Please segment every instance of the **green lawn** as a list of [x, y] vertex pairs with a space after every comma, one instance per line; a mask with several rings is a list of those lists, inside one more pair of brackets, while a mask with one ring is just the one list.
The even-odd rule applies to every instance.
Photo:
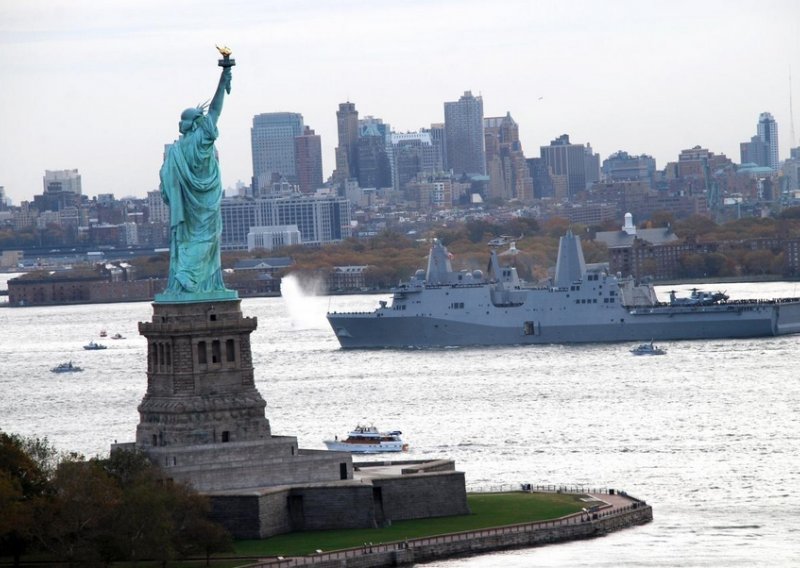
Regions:
[[312, 553], [318, 549], [327, 551], [360, 546], [366, 542], [375, 544], [393, 542], [414, 538], [520, 523], [553, 519], [576, 512], [589, 505], [580, 499], [585, 495], [512, 492], [508, 493], [469, 494], [467, 498], [472, 514], [466, 515], [394, 522], [390, 527], [375, 529], [360, 529], [300, 532], [281, 535], [262, 540], [236, 541], [234, 554], [246, 556], [302, 555]]

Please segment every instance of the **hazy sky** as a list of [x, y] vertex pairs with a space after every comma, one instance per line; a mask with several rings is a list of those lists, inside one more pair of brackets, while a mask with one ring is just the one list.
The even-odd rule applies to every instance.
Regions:
[[[538, 1], [409, 0], [247, 0], [210, 2], [203, 0], [0, 0], [0, 184], [15, 204], [41, 193], [44, 169], [80, 169], [84, 194], [144, 195], [157, 187], [163, 145], [175, 139], [180, 111], [211, 98], [218, 79], [216, 43], [230, 45], [237, 63], [220, 122], [219, 152], [224, 186], [251, 179], [250, 126], [255, 113], [295, 111], [322, 137], [324, 177], [333, 170], [337, 104], [352, 100], [360, 114], [380, 117], [397, 131], [415, 130], [443, 120], [443, 101], [457, 100], [466, 89], [483, 96], [485, 117], [510, 113], [519, 124], [523, 149], [530, 158], [559, 134], [568, 133], [573, 142], [588, 143], [604, 158], [616, 150], [654, 155], [660, 169], [683, 149], [700, 145], [739, 161], [739, 144], [754, 135], [759, 112], [770, 111], [778, 122], [782, 160], [800, 135], [800, 0]], [[794, 82], [796, 137], [791, 144], [790, 71]]]

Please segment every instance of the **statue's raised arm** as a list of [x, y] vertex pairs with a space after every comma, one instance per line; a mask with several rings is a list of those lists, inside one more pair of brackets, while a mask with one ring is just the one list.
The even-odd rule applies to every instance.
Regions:
[[206, 113], [203, 105], [187, 109], [181, 115], [179, 126], [180, 138], [167, 148], [160, 173], [162, 197], [170, 209], [170, 262], [168, 283], [164, 293], [156, 295], [155, 302], [168, 303], [227, 300], [238, 298], [236, 292], [225, 288], [222, 276], [220, 252], [222, 225], [220, 209], [222, 194], [220, 171], [214, 143], [218, 136], [217, 122], [221, 112], [225, 94], [230, 92], [231, 68], [236, 62], [230, 58], [230, 49], [217, 47], [224, 58], [218, 61], [222, 70], [217, 88]]
[[216, 46], [223, 58], [218, 61], [218, 64], [222, 69], [218, 85], [215, 93], [211, 101], [208, 114], [211, 119], [216, 123], [221, 113], [225, 94], [230, 94], [231, 90], [231, 82], [232, 74], [231, 69], [235, 64], [235, 60], [230, 58], [232, 51], [227, 46]]

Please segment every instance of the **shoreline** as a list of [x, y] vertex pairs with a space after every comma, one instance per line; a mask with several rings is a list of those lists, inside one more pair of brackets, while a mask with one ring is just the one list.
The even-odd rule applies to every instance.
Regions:
[[403, 565], [421, 564], [446, 559], [472, 556], [504, 550], [528, 548], [600, 537], [613, 532], [649, 523], [653, 520], [653, 508], [644, 501], [628, 495], [624, 492], [609, 489], [608, 493], [592, 492], [587, 494], [607, 504], [596, 511], [575, 513], [557, 519], [460, 532], [375, 545], [368, 544], [358, 547], [302, 556], [265, 558], [250, 567], [321, 566], [327, 568], [380, 568]]

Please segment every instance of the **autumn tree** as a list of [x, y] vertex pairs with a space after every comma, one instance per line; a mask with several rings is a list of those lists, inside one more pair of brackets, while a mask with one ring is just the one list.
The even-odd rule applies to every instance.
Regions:
[[[46, 440], [34, 440], [30, 441], [15, 435], [10, 435], [0, 431], [0, 512], [0, 556], [12, 556], [15, 566], [19, 565], [21, 555], [35, 542], [33, 531], [37, 524], [36, 511], [41, 501], [46, 499], [50, 490], [48, 475], [50, 456], [45, 455], [50, 447]], [[28, 454], [26, 448], [33, 448], [36, 458]]]

